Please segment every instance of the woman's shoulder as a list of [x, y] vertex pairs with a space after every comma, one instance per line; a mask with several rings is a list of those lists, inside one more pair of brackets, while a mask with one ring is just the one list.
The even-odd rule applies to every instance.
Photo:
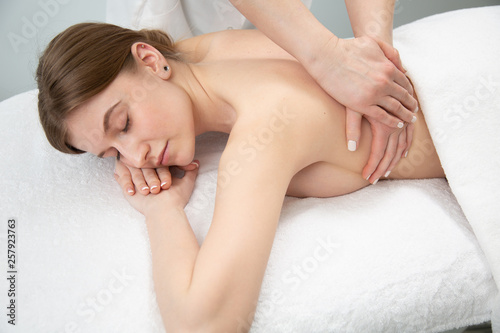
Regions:
[[187, 39], [176, 43], [178, 50], [186, 56], [190, 62], [198, 63], [224, 60], [243, 59], [260, 59], [264, 58], [281, 59], [295, 59], [258, 30], [226, 30], [224, 31], [214, 32]]

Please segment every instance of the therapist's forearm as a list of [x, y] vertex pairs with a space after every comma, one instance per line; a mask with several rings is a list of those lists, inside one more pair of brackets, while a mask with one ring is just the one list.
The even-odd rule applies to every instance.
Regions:
[[355, 38], [356, 37], [365, 36], [376, 37], [392, 45], [392, 37], [395, 0], [345, 0], [346, 6]]
[[318, 49], [327, 44], [337, 37], [322, 24], [318, 21], [305, 5], [299, 0], [230, 0], [233, 5], [251, 22], [264, 34], [306, 66], [314, 61], [318, 53]]

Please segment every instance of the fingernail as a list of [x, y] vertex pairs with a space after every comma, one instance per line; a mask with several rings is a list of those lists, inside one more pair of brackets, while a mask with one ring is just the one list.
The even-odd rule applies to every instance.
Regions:
[[134, 194], [134, 190], [132, 188], [128, 188], [127, 191], [130, 195], [133, 195]]
[[167, 183], [166, 181], [165, 181], [161, 183], [161, 187], [165, 186]]
[[152, 186], [151, 187], [151, 191], [155, 190], [155, 189], [159, 187], [155, 185], [154, 185]]
[[195, 164], [198, 169], [200, 165], [198, 160], [194, 160], [191, 164]]
[[397, 126], [399, 128], [403, 128], [404, 124], [403, 122], [399, 122]]
[[373, 185], [376, 185], [379, 180], [380, 179], [376, 179], [373, 183]]
[[367, 176], [369, 177], [366, 178], [367, 182], [371, 176], [371, 174]]
[[385, 178], [386, 176], [386, 178], [390, 175], [391, 171], [387, 171], [384, 176]]
[[406, 158], [408, 154], [408, 151], [406, 151], [404, 157]]
[[144, 186], [144, 187], [140, 189], [143, 191], [149, 190], [149, 187], [148, 186]]
[[417, 113], [419, 110], [418, 104], [414, 112], [415, 113]]
[[348, 143], [348, 150], [352, 152], [356, 151], [357, 146], [357, 142], [353, 140], [349, 140]]
[[415, 116], [414, 115], [411, 121], [413, 123], [415, 123], [417, 121], [417, 117]]

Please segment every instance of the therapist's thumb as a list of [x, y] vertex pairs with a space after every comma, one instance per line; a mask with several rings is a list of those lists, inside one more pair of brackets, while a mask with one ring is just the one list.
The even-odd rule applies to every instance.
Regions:
[[362, 114], [346, 107], [346, 131], [347, 147], [349, 151], [356, 151], [359, 142], [361, 130]]

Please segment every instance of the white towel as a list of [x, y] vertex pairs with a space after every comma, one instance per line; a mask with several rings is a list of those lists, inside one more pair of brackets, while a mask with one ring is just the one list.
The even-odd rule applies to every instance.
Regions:
[[[451, 188], [473, 229], [488, 260], [497, 285], [500, 289], [500, 206], [497, 202], [500, 198], [500, 60], [500, 6], [495, 6], [455, 11], [447, 14], [437, 15], [398, 29], [395, 34], [396, 46], [399, 50], [419, 95], [428, 126]], [[500, 304], [497, 304], [497, 309], [494, 315], [496, 321], [500, 320]], [[500, 332], [500, 326], [495, 331]]]

